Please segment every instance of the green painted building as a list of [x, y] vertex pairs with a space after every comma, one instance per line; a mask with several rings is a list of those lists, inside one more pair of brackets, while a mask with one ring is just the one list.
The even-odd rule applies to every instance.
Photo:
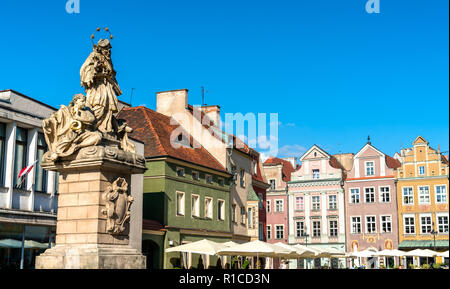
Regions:
[[145, 153], [147, 170], [144, 176], [143, 217], [143, 253], [147, 255], [147, 268], [214, 267], [225, 264], [217, 256], [206, 257], [195, 254], [191, 256], [180, 253], [164, 253], [165, 249], [187, 243], [204, 239], [208, 239], [216, 242], [226, 242], [231, 240], [232, 236], [230, 229], [230, 186], [231, 176], [219, 162], [201, 146], [193, 143], [192, 138], [178, 126], [170, 124], [170, 118], [166, 116], [144, 107], [124, 108], [119, 116], [124, 119], [134, 130], [131, 136], [145, 143]]

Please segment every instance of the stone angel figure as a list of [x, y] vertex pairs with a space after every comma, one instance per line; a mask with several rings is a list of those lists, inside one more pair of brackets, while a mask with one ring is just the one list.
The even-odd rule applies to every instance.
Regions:
[[93, 50], [80, 69], [81, 86], [85, 88], [88, 103], [92, 109], [97, 120], [95, 128], [99, 130], [104, 134], [114, 135], [117, 131], [117, 124], [113, 118], [113, 114], [118, 111], [118, 101], [117, 97], [123, 94], [116, 79], [116, 72], [113, 68], [111, 57], [111, 45], [109, 40], [105, 39], [100, 39], [93, 49]]
[[62, 105], [59, 110], [43, 121], [43, 128], [46, 141], [49, 146], [49, 150], [43, 158], [50, 158], [50, 160], [55, 161], [60, 158], [70, 156], [83, 147], [95, 146], [102, 140], [102, 132], [92, 130], [96, 123], [96, 119], [93, 112], [86, 105], [86, 97], [82, 94], [78, 94], [73, 97], [73, 100], [68, 107]]

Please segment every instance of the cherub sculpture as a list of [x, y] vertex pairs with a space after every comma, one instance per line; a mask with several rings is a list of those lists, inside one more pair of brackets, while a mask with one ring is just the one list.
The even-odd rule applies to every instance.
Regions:
[[90, 108], [86, 106], [86, 97], [82, 94], [76, 94], [68, 107], [61, 105], [61, 108], [56, 112], [52, 114], [50, 118], [44, 120], [43, 125], [44, 133], [46, 141], [49, 146], [48, 156], [53, 162], [62, 157], [70, 156], [83, 147], [95, 146], [102, 140], [102, 132], [92, 130], [94, 129], [96, 122], [96, 118]]

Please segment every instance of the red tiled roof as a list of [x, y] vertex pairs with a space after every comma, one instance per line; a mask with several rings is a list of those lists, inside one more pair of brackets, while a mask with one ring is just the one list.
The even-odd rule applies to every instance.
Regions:
[[141, 227], [145, 230], [164, 230], [164, 226], [158, 222], [154, 220], [149, 220], [143, 219], [143, 227]]
[[396, 159], [393, 158], [387, 155], [385, 155], [385, 158], [386, 164], [389, 168], [394, 169], [401, 167], [401, 162]]
[[255, 158], [254, 159], [257, 163], [257, 173], [256, 175], [252, 174], [252, 177], [253, 179], [263, 183], [265, 183], [263, 178], [261, 169], [259, 161], [259, 155]]
[[270, 157], [263, 163], [266, 165], [282, 165], [282, 170], [283, 178], [282, 176], [283, 181], [288, 182], [291, 180], [291, 173], [295, 171], [294, 166], [293, 168], [292, 163], [286, 160], [274, 157]]
[[331, 156], [329, 162], [330, 166], [334, 167], [332, 168], [343, 169], [341, 170], [345, 171], [345, 169], [341, 163], [335, 158], [337, 157]]
[[[179, 129], [179, 125], [170, 125], [171, 118], [142, 106], [131, 108], [125, 108], [119, 113], [118, 118], [125, 119], [130, 127], [135, 130], [129, 136], [145, 143], [144, 152], [146, 158], [151, 157], [168, 156], [213, 169], [222, 172], [226, 172], [225, 168], [202, 146], [199, 148], [191, 148], [183, 146], [176, 148], [172, 147], [171, 142], [171, 134], [175, 129]], [[184, 130], [183, 134], [190, 139], [192, 145], [192, 137]]]
[[443, 162], [448, 165], [449, 163], [449, 157], [450, 156], [446, 155], [445, 156], [441, 154], [441, 158], [442, 162]]

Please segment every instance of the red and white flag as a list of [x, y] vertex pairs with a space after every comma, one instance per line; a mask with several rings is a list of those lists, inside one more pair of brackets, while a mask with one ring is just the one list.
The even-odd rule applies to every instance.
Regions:
[[29, 165], [21, 170], [18, 176], [18, 180], [19, 179], [29, 173], [33, 168], [37, 162], [37, 160], [36, 160], [30, 165]]

